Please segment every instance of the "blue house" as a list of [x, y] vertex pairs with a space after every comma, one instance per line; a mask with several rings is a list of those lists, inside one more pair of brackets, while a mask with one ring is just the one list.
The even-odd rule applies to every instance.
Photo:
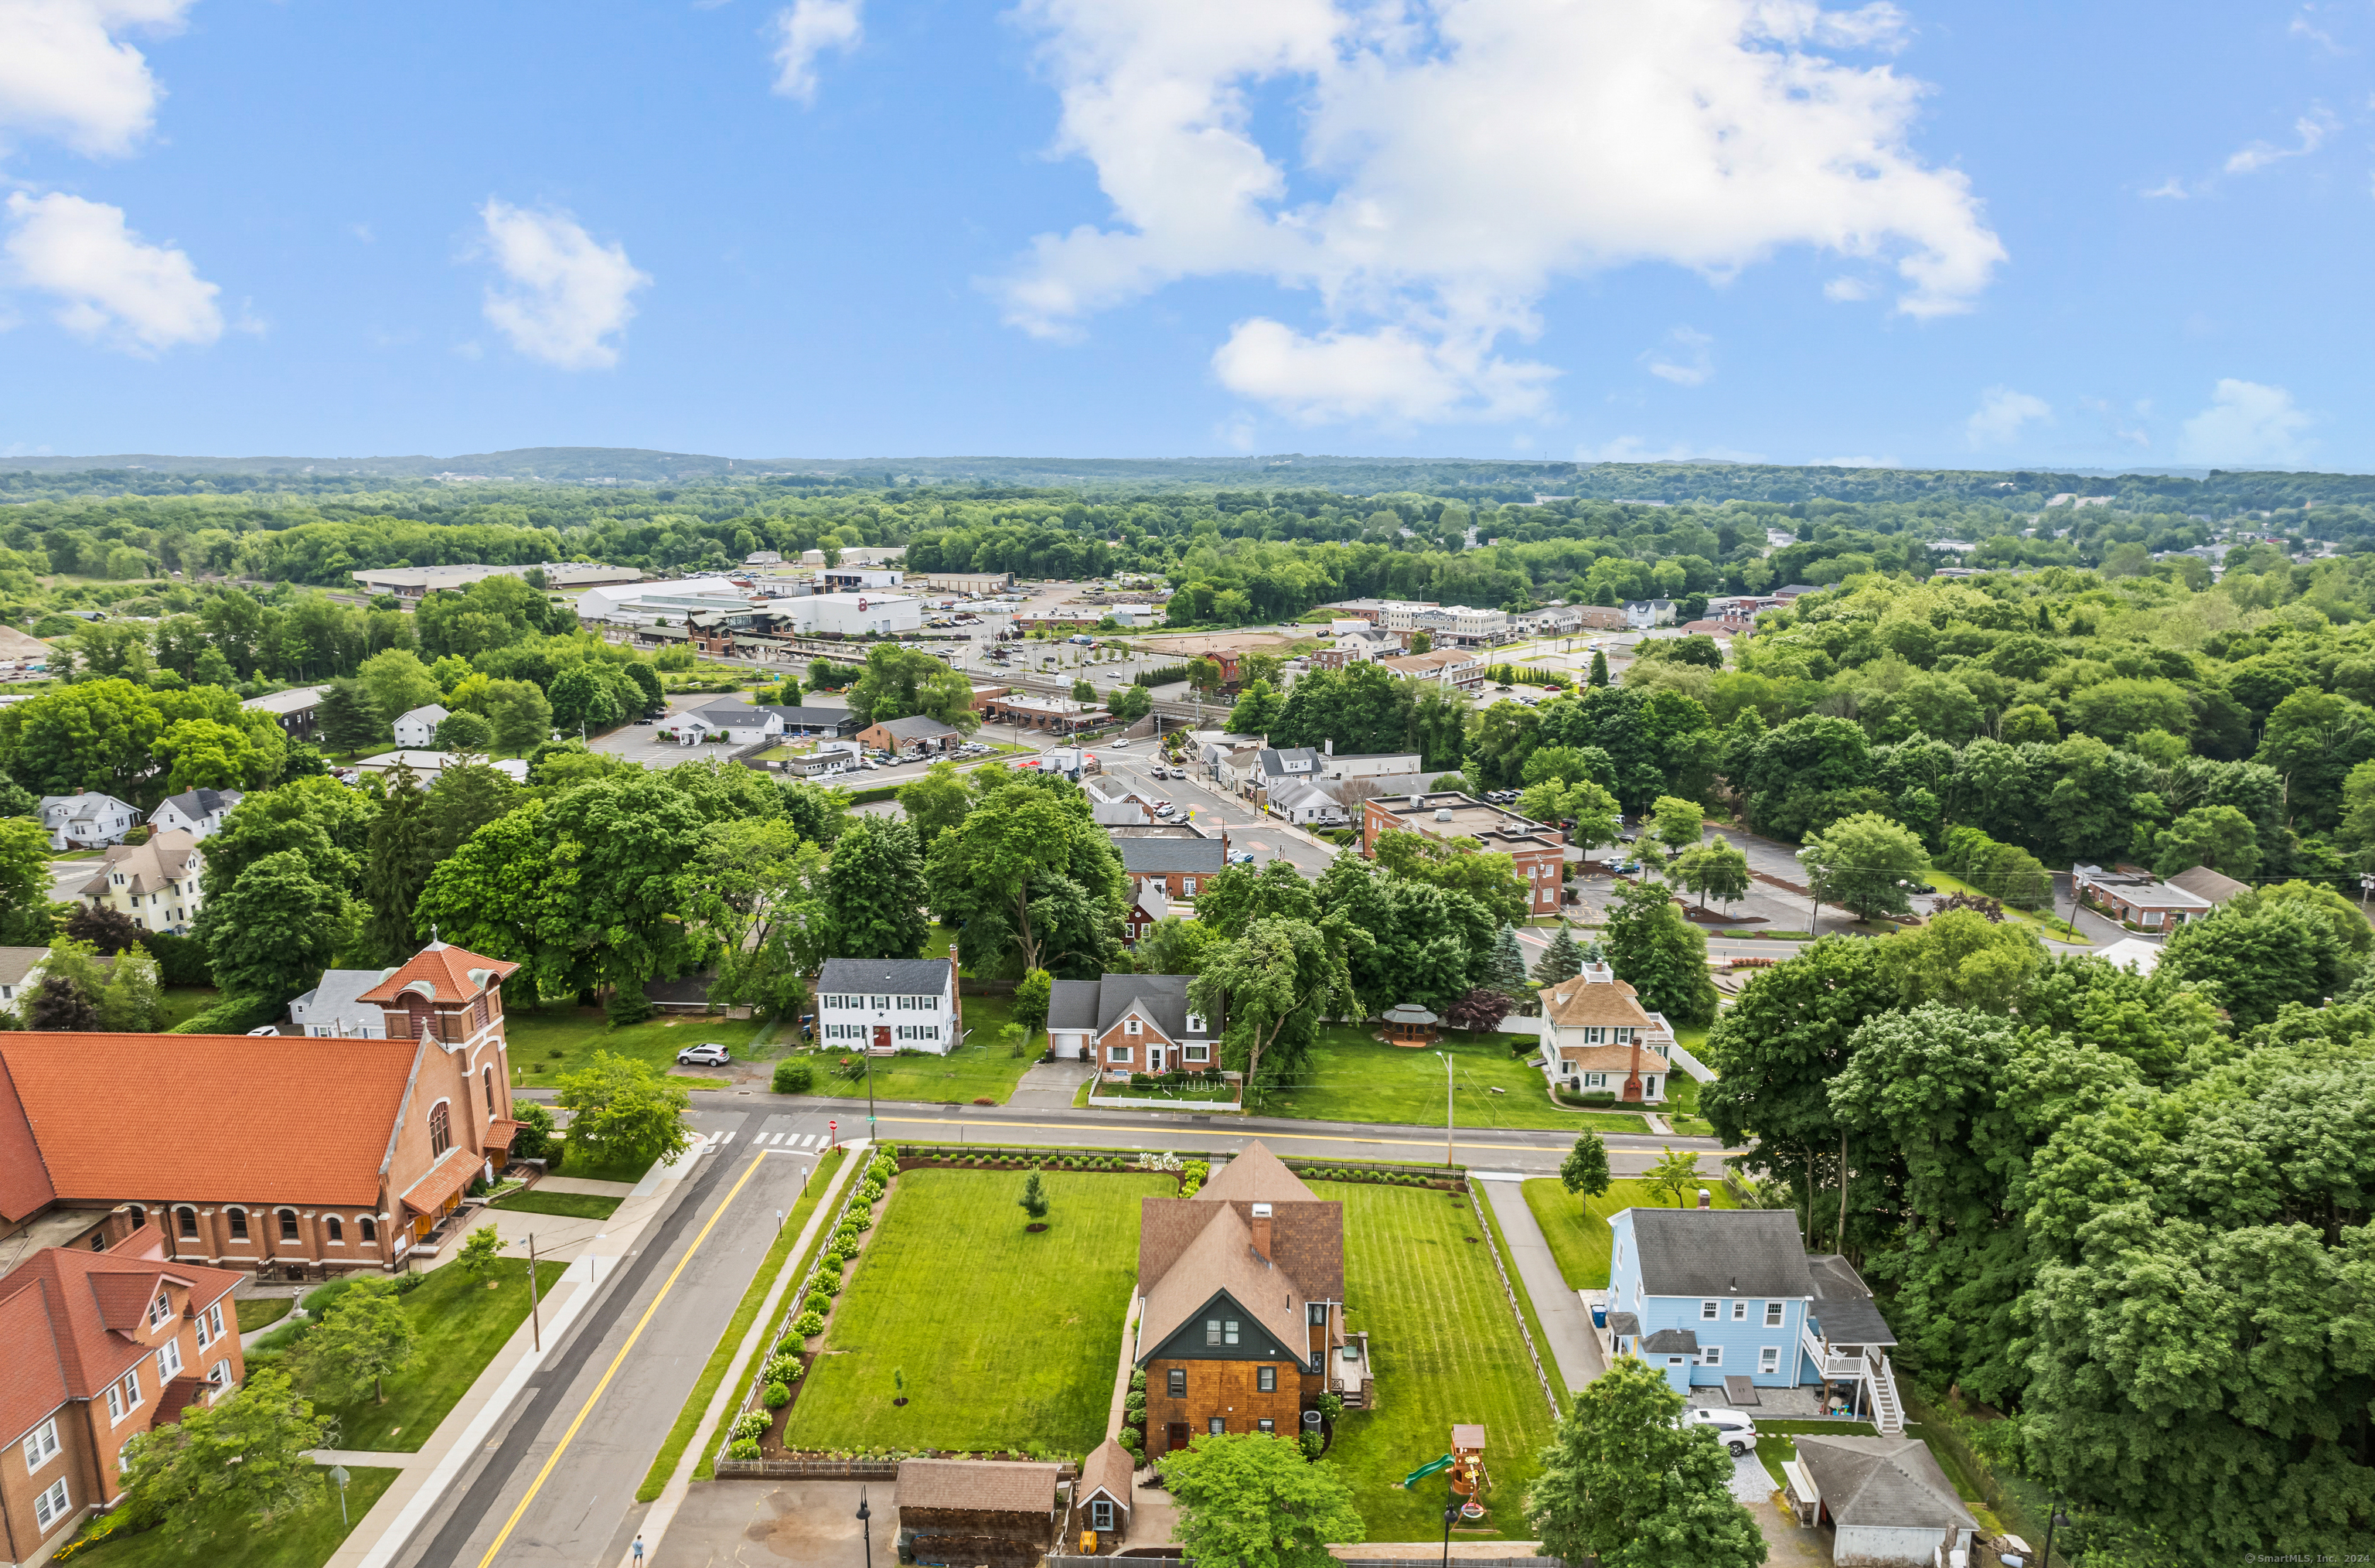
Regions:
[[1752, 1389], [1830, 1385], [1887, 1434], [1902, 1430], [1903, 1419], [1888, 1355], [1896, 1341], [1865, 1286], [1844, 1258], [1805, 1253], [1792, 1211], [1635, 1208], [1613, 1214], [1611, 1280], [1601, 1334], [1607, 1353], [1635, 1355], [1660, 1368], [1677, 1391], [1721, 1385], [1733, 1402], [1753, 1398]]

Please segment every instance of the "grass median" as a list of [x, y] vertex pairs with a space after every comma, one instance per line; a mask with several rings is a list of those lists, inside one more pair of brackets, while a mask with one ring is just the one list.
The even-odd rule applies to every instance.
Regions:
[[[1610, 1282], [1613, 1238], [1609, 1218], [1626, 1208], [1675, 1208], [1671, 1195], [1659, 1192], [1643, 1180], [1615, 1180], [1602, 1195], [1587, 1198], [1568, 1194], [1557, 1179], [1532, 1179], [1522, 1183], [1524, 1197], [1543, 1232], [1566, 1285], [1572, 1289], [1606, 1289]], [[1706, 1183], [1714, 1208], [1733, 1208], [1739, 1207], [1730, 1189], [1719, 1182]]]
[[601, 1195], [544, 1191], [538, 1187], [491, 1200], [488, 1207], [507, 1211], [534, 1213], [580, 1219], [607, 1220], [615, 1212], [623, 1199]]
[[[691, 1439], [798, 1236], [849, 1151], [838, 1148], [826, 1151], [760, 1266], [637, 1491], [638, 1503], [654, 1501], [667, 1484]], [[822, 1228], [800, 1260], [802, 1269], [826, 1237]], [[706, 1479], [715, 1456], [703, 1456], [699, 1479]]]

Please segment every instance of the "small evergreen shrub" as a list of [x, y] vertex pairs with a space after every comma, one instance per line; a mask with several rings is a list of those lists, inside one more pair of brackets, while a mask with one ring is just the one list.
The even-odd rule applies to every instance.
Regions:
[[807, 1061], [795, 1058], [786, 1058], [776, 1063], [773, 1070], [771, 1087], [774, 1093], [787, 1094], [807, 1092], [812, 1086], [814, 1076], [812, 1066]]
[[760, 1444], [756, 1438], [740, 1438], [733, 1442], [728, 1447], [727, 1457], [733, 1460], [757, 1460], [760, 1456]]
[[762, 1401], [768, 1409], [779, 1409], [790, 1401], [791, 1390], [787, 1385], [780, 1383], [772, 1383], [766, 1385], [762, 1397]]

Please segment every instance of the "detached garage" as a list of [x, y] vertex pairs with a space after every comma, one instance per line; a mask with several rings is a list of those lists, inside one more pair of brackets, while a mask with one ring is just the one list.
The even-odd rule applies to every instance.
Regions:
[[1790, 1506], [1803, 1523], [1830, 1525], [1834, 1532], [1832, 1561], [1836, 1565], [1904, 1565], [1908, 1568], [1929, 1568], [1942, 1544], [1948, 1551], [1970, 1549], [1977, 1522], [1925, 1444], [1914, 1438], [1805, 1434], [1795, 1438], [1796, 1458], [1785, 1464]]

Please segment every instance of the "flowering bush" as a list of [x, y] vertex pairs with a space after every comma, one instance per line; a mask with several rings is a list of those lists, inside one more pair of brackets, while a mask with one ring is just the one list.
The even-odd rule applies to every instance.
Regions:
[[733, 1460], [757, 1460], [760, 1456], [760, 1445], [756, 1438], [744, 1438], [734, 1441], [728, 1447], [727, 1457]]
[[793, 1333], [804, 1339], [815, 1337], [823, 1331], [825, 1325], [822, 1315], [812, 1312], [803, 1314], [793, 1325]]
[[733, 1436], [738, 1439], [753, 1439], [763, 1435], [772, 1424], [771, 1417], [760, 1411], [750, 1411], [738, 1418], [732, 1428]]
[[764, 1380], [769, 1383], [791, 1384], [798, 1381], [804, 1372], [804, 1365], [795, 1352], [780, 1352], [769, 1361], [764, 1370]]

